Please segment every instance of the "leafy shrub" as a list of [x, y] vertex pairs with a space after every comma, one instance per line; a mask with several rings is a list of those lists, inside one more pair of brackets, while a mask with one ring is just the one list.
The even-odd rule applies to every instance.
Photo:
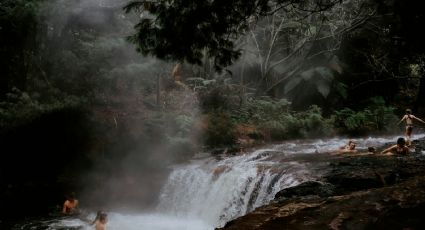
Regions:
[[266, 122], [272, 120], [279, 120], [280, 116], [288, 112], [290, 104], [286, 99], [274, 100], [268, 97], [263, 97], [256, 99], [249, 99], [246, 104], [241, 107], [237, 109], [233, 110], [233, 117], [236, 123], [251, 123], [256, 124]]
[[372, 129], [373, 125], [373, 122], [368, 119], [370, 116], [370, 111], [366, 110], [357, 112], [353, 110], [348, 108], [344, 108], [344, 109], [335, 112], [336, 114], [336, 118], [335, 125], [339, 130], [339, 131], [343, 133], [346, 132], [350, 134], [354, 134], [356, 135], [368, 132]]
[[272, 121], [268, 121], [261, 124], [261, 127], [262, 129], [271, 140], [281, 140], [286, 138], [287, 136], [287, 131], [285, 125], [279, 121], [271, 120]]
[[271, 140], [277, 140], [297, 138], [323, 136], [323, 135], [328, 136], [333, 135], [333, 118], [323, 118], [321, 108], [315, 105], [311, 106], [310, 109], [304, 112], [294, 112], [290, 111], [290, 102], [285, 99], [278, 100], [274, 100], [267, 97], [256, 99], [251, 99], [242, 107], [234, 111], [233, 116], [234, 123], [248, 123], [256, 126], [264, 132], [264, 136]]
[[373, 120], [374, 128], [375, 129], [379, 131], [389, 131], [394, 127], [398, 120], [398, 118], [394, 113], [395, 109], [394, 107], [386, 106], [385, 104], [385, 100], [381, 97], [375, 97], [370, 99], [370, 104], [367, 108], [368, 111], [370, 111], [370, 119]]
[[228, 113], [222, 110], [215, 110], [209, 114], [207, 127], [205, 131], [205, 144], [210, 147], [217, 147], [231, 145], [235, 144], [236, 140], [235, 126]]
[[280, 118], [280, 122], [284, 125], [286, 132], [286, 139], [296, 138], [300, 138], [303, 137], [304, 130], [303, 129], [303, 122], [302, 117], [297, 114], [296, 114], [284, 113], [286, 114], [282, 114]]
[[333, 117], [328, 118], [324, 118], [322, 115], [322, 109], [316, 105], [312, 105], [310, 109], [303, 113], [304, 120], [303, 121], [304, 125], [303, 126], [305, 130], [305, 136], [309, 137], [328, 136], [332, 136], [334, 133], [334, 121]]
[[56, 111], [62, 110], [68, 108], [73, 108], [78, 107], [84, 104], [85, 100], [74, 96], [64, 95], [56, 95], [56, 97], [52, 97], [42, 103], [35, 99], [37, 95], [30, 96], [27, 92], [23, 92], [16, 88], [13, 88], [11, 92], [7, 94], [7, 100], [0, 102], [0, 129], [8, 129], [23, 124], [28, 123], [40, 116], [44, 114], [50, 113]]
[[335, 120], [335, 124], [336, 128], [338, 128], [340, 132], [347, 132], [351, 134], [362, 134], [368, 132], [379, 132], [388, 131], [391, 129], [388, 127], [393, 127], [397, 120], [397, 118], [394, 113], [394, 108], [385, 106], [385, 101], [380, 97], [370, 99], [369, 105], [364, 109], [360, 111], [355, 111], [351, 109], [347, 108], [335, 112], [336, 115]]

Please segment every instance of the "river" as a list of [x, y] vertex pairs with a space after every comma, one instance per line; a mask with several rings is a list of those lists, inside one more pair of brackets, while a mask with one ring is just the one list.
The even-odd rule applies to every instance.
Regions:
[[[129, 213], [121, 211], [108, 211], [108, 230], [212, 230], [216, 227], [221, 227], [227, 222], [271, 201], [277, 192], [287, 187], [294, 186], [305, 181], [314, 180], [321, 176], [320, 168], [315, 160], [320, 156], [326, 155], [342, 146], [348, 142], [348, 138], [335, 138], [331, 139], [301, 140], [289, 141], [262, 147], [240, 155], [232, 156], [212, 156], [207, 153], [199, 153], [188, 163], [173, 166], [170, 174], [160, 193], [159, 202], [155, 210], [145, 213]], [[86, 220], [92, 220], [95, 214], [90, 212], [82, 217], [76, 218], [50, 217], [27, 220], [14, 226], [13, 230], [21, 229], [46, 230], [76, 230], [95, 229]], [[367, 152], [368, 146], [381, 147], [387, 143], [395, 143], [398, 136], [383, 136], [353, 139], [357, 144], [357, 149], [361, 152]], [[424, 138], [425, 134], [414, 135], [413, 139]]]

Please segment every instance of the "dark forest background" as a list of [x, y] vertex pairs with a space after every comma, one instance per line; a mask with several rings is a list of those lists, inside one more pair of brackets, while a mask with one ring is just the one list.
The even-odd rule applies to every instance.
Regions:
[[203, 1], [176, 1], [174, 6], [167, 8], [162, 1], [126, 5], [128, 1], [0, 0], [0, 144], [1, 148], [0, 179], [0, 217], [7, 218], [54, 211], [68, 193], [76, 191], [83, 206], [97, 208], [109, 204], [148, 208], [153, 206], [168, 166], [188, 159], [199, 151], [235, 153], [247, 148], [276, 141], [305, 138], [394, 134], [403, 132], [403, 127], [396, 125], [407, 107], [418, 117], [425, 116], [425, 43], [420, 28], [425, 23], [424, 2], [417, 0], [364, 0], [324, 1], [321, 5], [314, 1], [301, 1], [291, 4], [281, 0], [262, 8], [258, 1], [216, 1], [210, 5]]

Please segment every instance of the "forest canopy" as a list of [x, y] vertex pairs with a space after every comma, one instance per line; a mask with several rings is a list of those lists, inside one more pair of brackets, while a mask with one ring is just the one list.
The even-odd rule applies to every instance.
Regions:
[[136, 27], [137, 33], [130, 39], [138, 45], [138, 50], [145, 54], [151, 54], [162, 59], [184, 61], [194, 64], [201, 64], [204, 57], [213, 58], [215, 68], [220, 69], [231, 64], [240, 56], [241, 50], [234, 44], [241, 34], [247, 31], [250, 25], [262, 17], [274, 14], [279, 11], [285, 11], [297, 9], [309, 12], [316, 12], [325, 11], [342, 0], [322, 0], [318, 1], [302, 0], [293, 1], [283, 0], [255, 0], [249, 1], [239, 0], [219, 1], [197, 0], [183, 1], [171, 1], [162, 0], [158, 1], [131, 1], [124, 9], [128, 12], [133, 10], [140, 11], [140, 20]]
[[[297, 1], [271, 0], [263, 1], [132, 1], [124, 8], [126, 12], [135, 11], [141, 16], [135, 27], [136, 32], [130, 39], [141, 53], [164, 59], [206, 65], [210, 63], [217, 70], [225, 68], [238, 61], [247, 62], [246, 57], [256, 52], [257, 63], [247, 63], [251, 65], [258, 65], [260, 78], [255, 85], [257, 95], [282, 95], [282, 84], [286, 85], [283, 89], [283, 95], [290, 97], [292, 101], [305, 101], [297, 91], [297, 84], [315, 81], [316, 89], [322, 97], [336, 96], [338, 101], [350, 100], [360, 100], [378, 95], [383, 97], [388, 101], [400, 101], [404, 104], [412, 104], [416, 107], [423, 103], [424, 85], [421, 76], [423, 69], [423, 35], [418, 35], [416, 25], [424, 23], [423, 2], [416, 0], [405, 1], [399, 0], [378, 1], [374, 0], [316, 1], [305, 0]], [[412, 83], [417, 86], [413, 101], [410, 91]], [[364, 97], [354, 94], [366, 90]], [[396, 95], [400, 90], [410, 95]], [[254, 50], [247, 45], [250, 41], [255, 48]], [[416, 68], [416, 75], [412, 74], [412, 68]], [[320, 100], [309, 102], [323, 104]], [[338, 74], [339, 80], [333, 81]]]

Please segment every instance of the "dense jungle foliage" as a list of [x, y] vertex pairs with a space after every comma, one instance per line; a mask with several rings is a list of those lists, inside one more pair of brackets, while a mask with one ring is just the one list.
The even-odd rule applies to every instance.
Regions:
[[[425, 115], [424, 36], [418, 32], [418, 26], [425, 23], [424, 3], [420, 1], [392, 0], [284, 1], [172, 1], [139, 1], [1, 0], [0, 5], [0, 142], [3, 152], [0, 167], [0, 185], [1, 215], [13, 215], [29, 202], [34, 203], [26, 211], [39, 211], [41, 206], [57, 204], [67, 190], [83, 191], [88, 183], [103, 190], [101, 179], [127, 174], [159, 171], [171, 164], [187, 159], [195, 153], [206, 149], [235, 150], [269, 142], [300, 138], [332, 137], [338, 135], [361, 135], [401, 133], [402, 127], [395, 125], [407, 107], [419, 116]], [[135, 194], [120, 194], [117, 202]], [[144, 197], [148, 206], [152, 197]]]

